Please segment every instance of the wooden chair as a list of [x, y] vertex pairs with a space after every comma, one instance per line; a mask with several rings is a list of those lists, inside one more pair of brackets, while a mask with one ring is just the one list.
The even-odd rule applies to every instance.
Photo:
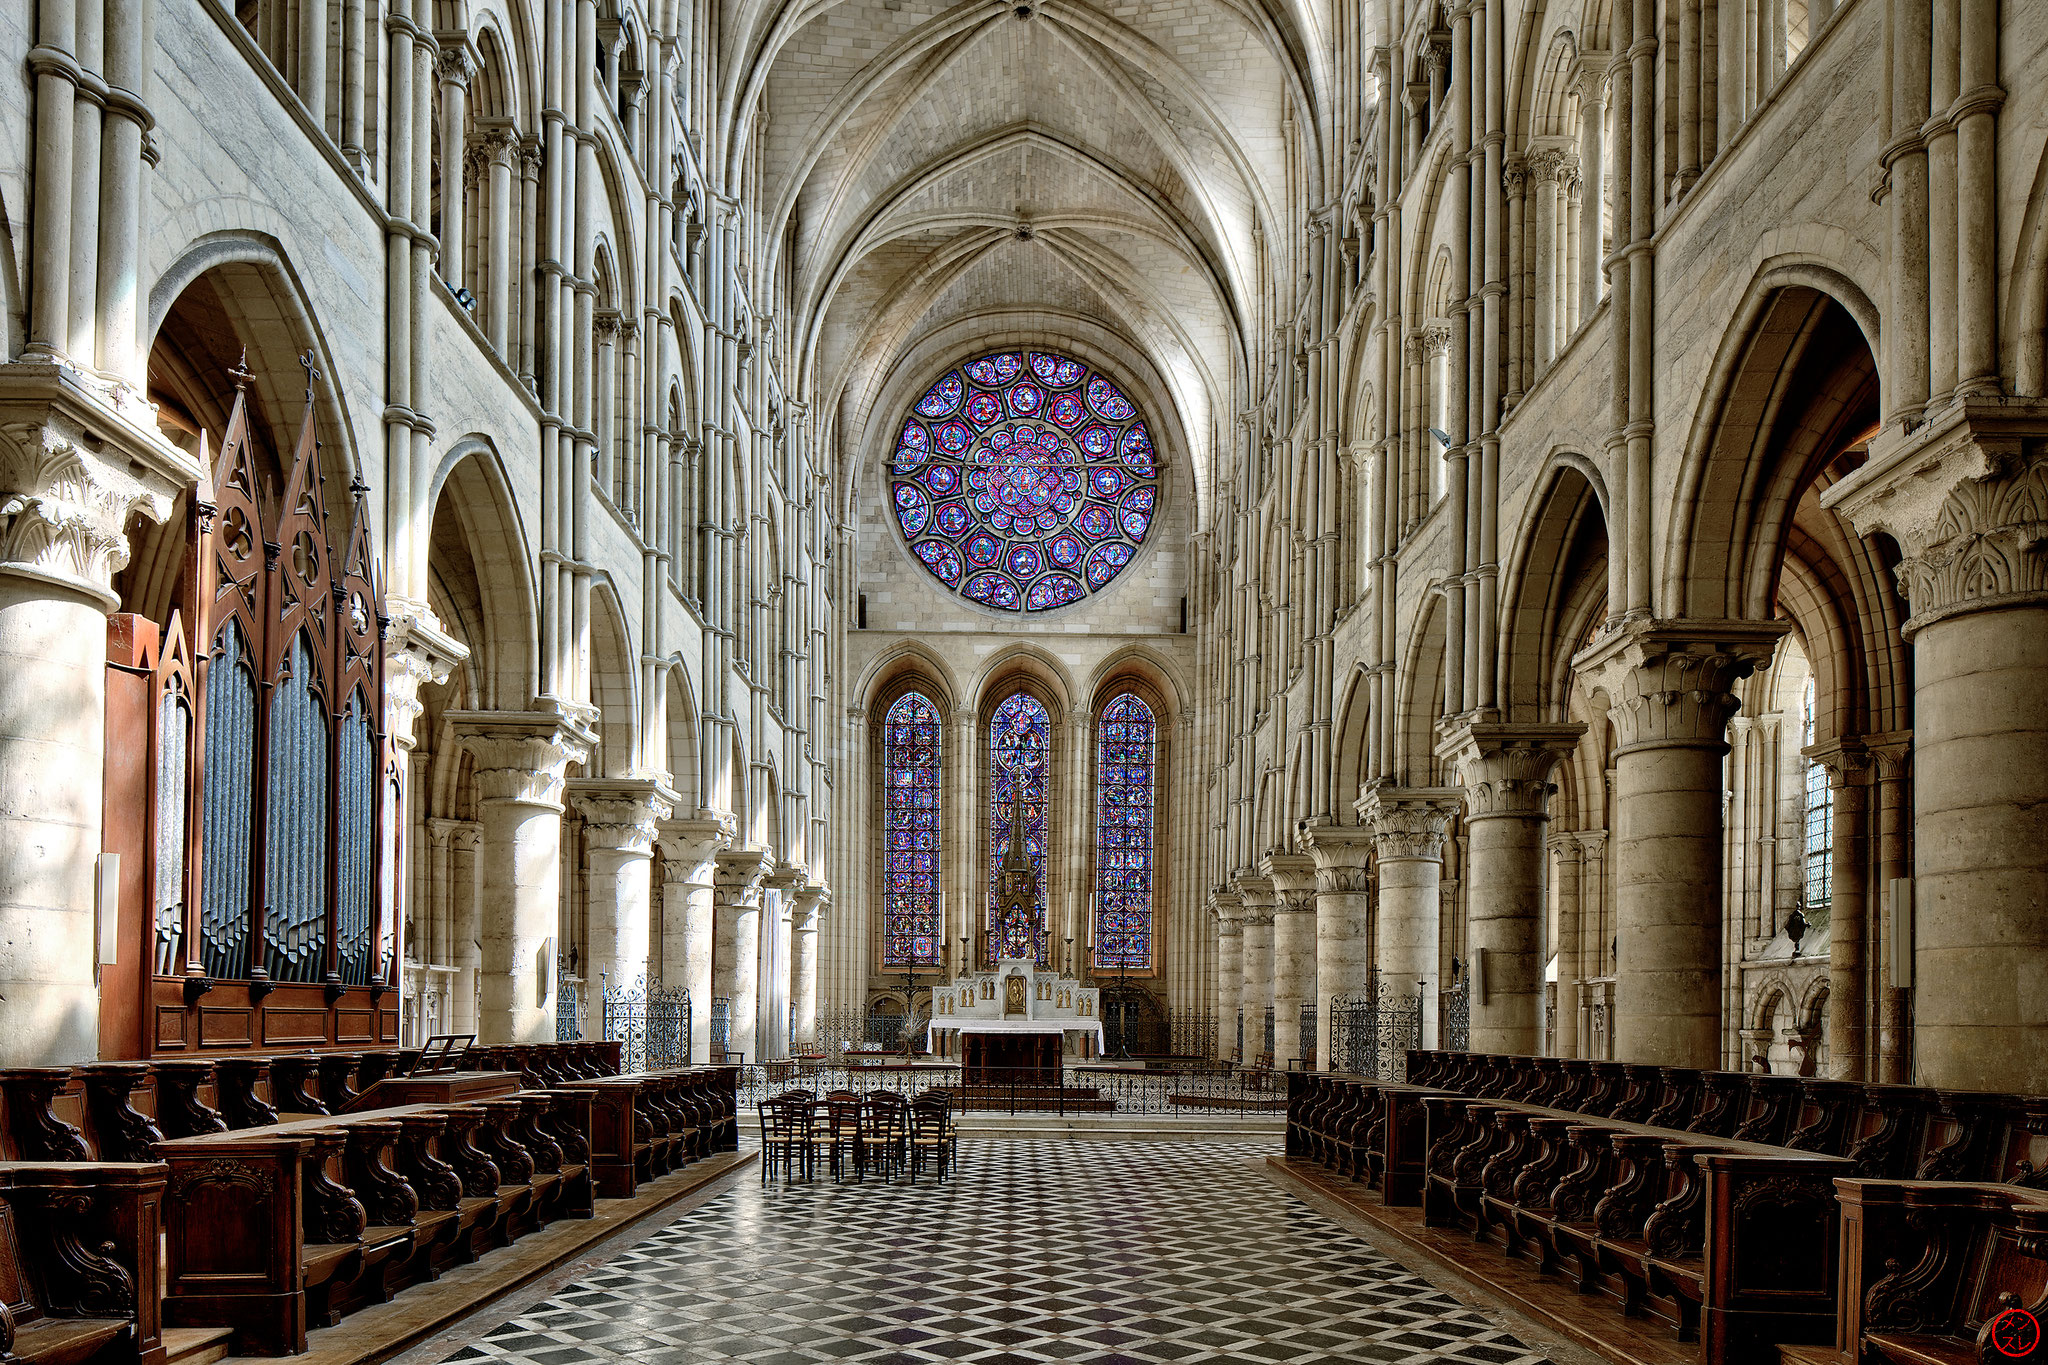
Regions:
[[909, 1169], [911, 1181], [914, 1185], [916, 1174], [930, 1163], [936, 1163], [938, 1179], [943, 1180], [948, 1173], [950, 1165], [949, 1135], [950, 1125], [948, 1110], [943, 1101], [921, 1097], [909, 1108]]
[[765, 1185], [778, 1168], [786, 1178], [800, 1162], [809, 1174], [811, 1121], [809, 1107], [792, 1104], [779, 1098], [763, 1100], [759, 1106], [762, 1142], [762, 1180]]
[[849, 1165], [857, 1166], [860, 1158], [861, 1110], [859, 1098], [850, 1092], [838, 1091], [827, 1095], [825, 1102], [827, 1116], [823, 1130], [814, 1134], [812, 1144], [814, 1155], [822, 1155], [830, 1174], [836, 1182], [842, 1179]]
[[856, 1175], [857, 1179], [863, 1179], [870, 1168], [878, 1168], [885, 1179], [891, 1179], [905, 1161], [908, 1132], [907, 1106], [902, 1096], [890, 1091], [878, 1090], [866, 1095], [861, 1104], [861, 1130]]

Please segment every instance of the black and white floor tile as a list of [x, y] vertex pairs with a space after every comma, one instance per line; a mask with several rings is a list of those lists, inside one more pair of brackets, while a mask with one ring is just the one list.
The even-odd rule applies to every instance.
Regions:
[[962, 1144], [960, 1169], [945, 1184], [760, 1184], [749, 1177], [601, 1263], [446, 1359], [525, 1365], [673, 1365], [741, 1361], [756, 1365], [879, 1365], [914, 1362], [1188, 1365], [1241, 1361], [1261, 1365], [1544, 1365], [1544, 1357], [1277, 1187], [1255, 1165], [1265, 1148], [1230, 1142], [1113, 1143], [991, 1140]]

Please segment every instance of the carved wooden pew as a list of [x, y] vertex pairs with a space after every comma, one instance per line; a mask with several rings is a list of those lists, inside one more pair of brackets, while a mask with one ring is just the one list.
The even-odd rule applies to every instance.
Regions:
[[331, 1325], [354, 1308], [381, 1301], [559, 1217], [588, 1217], [592, 1211], [587, 1139], [592, 1110], [587, 1092], [531, 1092], [454, 1107], [421, 1106], [310, 1119], [163, 1142], [159, 1149], [169, 1167], [166, 1315], [175, 1326], [230, 1326], [238, 1354], [289, 1354], [304, 1350], [307, 1326]]
[[1841, 1158], [1742, 1140], [1715, 1138], [1549, 1108], [1439, 1093], [1422, 1098], [1429, 1138], [1424, 1218], [1431, 1227], [1460, 1228], [1544, 1273], [1562, 1276], [1580, 1294], [1607, 1298], [1625, 1316], [1659, 1320], [1677, 1342], [1698, 1342], [1702, 1365], [1731, 1365], [1762, 1358], [1777, 1342], [1824, 1341], [1833, 1333], [1835, 1218], [1832, 1179], [1849, 1165]]
[[37, 1163], [0, 1161], [0, 1360], [68, 1365], [82, 1361], [161, 1365], [164, 1360], [157, 1245], [167, 1168], [158, 1163]]
[[1914, 1365], [1972, 1365], [1992, 1361], [2048, 1362], [2048, 1341], [2004, 1313], [2014, 1308], [2048, 1321], [2048, 1195], [2010, 1185], [1901, 1182], [1847, 1178], [1836, 1181], [1841, 1209], [1842, 1306], [1835, 1343], [1836, 1359]]

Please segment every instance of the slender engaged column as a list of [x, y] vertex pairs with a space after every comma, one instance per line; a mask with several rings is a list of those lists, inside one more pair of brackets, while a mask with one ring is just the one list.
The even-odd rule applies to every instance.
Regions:
[[0, 1033], [11, 1065], [54, 1065], [91, 1061], [99, 1056], [95, 857], [101, 850], [108, 614], [118, 603], [110, 584], [130, 557], [123, 527], [134, 512], [159, 522], [169, 514], [173, 493], [199, 472], [80, 398], [37, 399], [28, 394], [25, 374], [0, 388], [0, 680]]
[[1467, 952], [1473, 968], [1469, 1047], [1474, 1051], [1529, 1055], [1542, 1050], [1542, 977], [1541, 934], [1545, 910], [1543, 838], [1552, 769], [1575, 747], [1586, 728], [1583, 724], [1505, 725], [1471, 723], [1447, 735], [1438, 753], [1457, 767], [1465, 789], [1468, 842]]
[[1216, 979], [1217, 1020], [1217, 1059], [1221, 1061], [1241, 1061], [1238, 1027], [1242, 1000], [1243, 963], [1243, 909], [1241, 898], [1233, 891], [1218, 891], [1213, 909], [1217, 928]]
[[758, 1061], [756, 1028], [759, 1005], [760, 963], [760, 883], [774, 869], [773, 857], [767, 850], [743, 846], [717, 854], [717, 871], [714, 894], [715, 912], [712, 988], [714, 997], [728, 1001], [728, 1027], [727, 1050], [754, 1062]]
[[456, 822], [450, 836], [451, 916], [451, 964], [458, 969], [452, 986], [451, 1031], [470, 1034], [478, 1031], [482, 930], [479, 858], [482, 847], [482, 827], [475, 822]]
[[700, 809], [694, 818], [663, 821], [658, 828], [664, 876], [659, 977], [666, 988], [687, 991], [690, 1024], [689, 1053], [692, 1064], [704, 1065], [709, 1059], [714, 944], [716, 857], [735, 838], [737, 823], [731, 815]]
[[1377, 916], [1377, 962], [1383, 998], [1400, 998], [1415, 990], [1421, 997], [1422, 1047], [1436, 1047], [1438, 1036], [1437, 1008], [1440, 971], [1442, 850], [1451, 820], [1462, 803], [1462, 793], [1456, 788], [1403, 788], [1385, 785], [1372, 787], [1357, 803], [1358, 815], [1373, 829], [1379, 885]]
[[1273, 930], [1276, 896], [1270, 879], [1241, 873], [1236, 882], [1244, 903], [1241, 1007], [1244, 1020], [1244, 1058], [1248, 1063], [1266, 1054], [1265, 1031], [1266, 1011], [1273, 1005]]
[[1301, 1019], [1303, 1007], [1316, 1002], [1317, 980], [1315, 870], [1313, 860], [1305, 854], [1273, 853], [1262, 860], [1262, 869], [1275, 887], [1276, 900], [1272, 934], [1274, 1015], [1275, 1019], [1274, 1066], [1285, 1069], [1298, 1059], [1312, 1069], [1311, 1051], [1302, 1038]]
[[1869, 1050], [1866, 980], [1869, 943], [1866, 933], [1866, 869], [1868, 865], [1866, 826], [1868, 757], [1858, 739], [1837, 739], [1805, 748], [1802, 755], [1826, 769], [1831, 790], [1830, 924], [1828, 1022], [1829, 1076], [1845, 1080], [1869, 1080], [1867, 1061]]
[[1903, 628], [1913, 647], [1914, 1082], [1939, 1087], [2038, 1092], [2048, 1084], [2048, 891], [2048, 548], [2038, 529], [2048, 498], [2048, 461], [2032, 443], [2048, 408], [1967, 403], [1922, 430], [1876, 443], [1869, 463], [1829, 491], [1823, 502], [1849, 518], [1860, 535], [1886, 530], [1906, 552], [1898, 576], [1913, 611]]
[[437, 60], [441, 99], [441, 220], [439, 274], [451, 291], [463, 289], [465, 273], [465, 187], [468, 181], [470, 161], [467, 127], [467, 95], [473, 67], [467, 49], [459, 47], [443, 47]]
[[658, 973], [659, 964], [649, 965], [652, 901], [652, 855], [658, 824], [672, 815], [678, 796], [654, 779], [585, 779], [569, 784], [569, 798], [583, 816], [589, 864], [586, 979], [613, 988], [645, 987]]
[[1556, 971], [1551, 1055], [1570, 1059], [1578, 1056], [1578, 1018], [1577, 1001], [1578, 981], [1582, 975], [1579, 946], [1581, 918], [1581, 847], [1575, 834], [1551, 834], [1545, 841], [1555, 860], [1557, 912]]
[[1315, 985], [1319, 1026], [1317, 1058], [1321, 1070], [1336, 1070], [1335, 1003], [1339, 998], [1364, 996], [1369, 985], [1371, 920], [1370, 831], [1361, 828], [1316, 822], [1302, 831], [1301, 842], [1314, 860], [1316, 880]]
[[1589, 684], [1605, 691], [1620, 743], [1615, 752], [1615, 862], [1618, 952], [1612, 1032], [1617, 1059], [1631, 1062], [1709, 1068], [1719, 1065], [1723, 838], [1722, 763], [1727, 722], [1740, 704], [1730, 687], [1769, 661], [1786, 623], [1642, 621], [1613, 632], [1573, 662]]
[[482, 841], [480, 873], [483, 929], [480, 1035], [488, 1042], [543, 1042], [554, 1037], [556, 982], [554, 967], [560, 916], [560, 846], [563, 785], [567, 765], [587, 760], [593, 737], [573, 720], [555, 712], [538, 711], [454, 712], [449, 717], [474, 760]]
[[[1911, 817], [1906, 780], [1911, 757], [1912, 732], [1896, 731], [1866, 737], [1866, 749], [1872, 761], [1875, 783], [1876, 875], [1866, 904], [1888, 907], [1891, 883], [1912, 875], [1907, 853]], [[1870, 917], [1883, 931], [1868, 955], [1877, 1007], [1878, 1053], [1877, 1081], [1888, 1084], [1904, 1084], [1910, 1073], [1909, 989], [1894, 984], [1891, 968], [1892, 936], [1903, 932], [1903, 922], [1895, 922], [1888, 911]]]

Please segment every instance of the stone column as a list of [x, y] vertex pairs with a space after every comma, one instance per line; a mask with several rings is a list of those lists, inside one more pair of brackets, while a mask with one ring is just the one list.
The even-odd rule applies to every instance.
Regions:
[[1892, 881], [1911, 877], [1911, 865], [1907, 857], [1911, 819], [1907, 790], [1907, 772], [1910, 765], [1912, 733], [1906, 730], [1867, 736], [1864, 743], [1874, 771], [1875, 881], [1869, 892], [1880, 912], [1871, 918], [1882, 930], [1877, 946], [1868, 950], [1877, 1008], [1877, 1081], [1903, 1085], [1910, 1073], [1910, 990], [1894, 983], [1890, 965], [1892, 935], [1903, 932], [1890, 918], [1887, 899]]
[[1857, 739], [1837, 739], [1803, 748], [1802, 755], [1826, 769], [1831, 790], [1830, 969], [1828, 1008], [1828, 1074], [1837, 1080], [1870, 1080], [1867, 1058], [1869, 1053], [1867, 969], [1871, 936], [1868, 931], [1866, 808], [1868, 756]]
[[1860, 535], [1886, 530], [1906, 552], [1898, 574], [1913, 613], [1903, 627], [1914, 651], [1914, 1081], [1929, 1086], [2033, 1092], [2048, 1085], [2048, 895], [2048, 537], [2048, 463], [2038, 442], [2048, 431], [2048, 406], [1970, 402], [1912, 433], [1884, 432], [1866, 465], [1829, 490], [1822, 503], [1846, 515]]
[[488, 215], [482, 278], [485, 286], [484, 329], [492, 346], [509, 365], [513, 359], [509, 346], [513, 282], [518, 268], [512, 252], [513, 190], [513, 165], [518, 149], [518, 134], [508, 121], [497, 121], [485, 130], [479, 145], [486, 159], [485, 204]]
[[1788, 626], [1780, 622], [1643, 621], [1613, 631], [1573, 661], [1590, 685], [1604, 689], [1617, 732], [1615, 862], [1618, 953], [1612, 1032], [1617, 1060], [1708, 1069], [1719, 1065], [1723, 896], [1723, 769], [1727, 722], [1739, 705], [1731, 685], [1767, 663]]
[[1240, 1003], [1244, 1016], [1244, 1059], [1248, 1062], [1265, 1053], [1264, 1019], [1266, 1010], [1273, 1004], [1275, 890], [1269, 879], [1241, 872], [1236, 881], [1244, 904], [1242, 965], [1243, 974]]
[[760, 890], [762, 879], [774, 869], [773, 857], [766, 849], [742, 846], [718, 853], [714, 897], [715, 910], [712, 982], [712, 996], [726, 998], [729, 1009], [728, 1051], [743, 1055], [749, 1063], [758, 1062], [756, 1030], [759, 1001], [760, 963]]
[[1238, 1041], [1237, 1024], [1242, 998], [1243, 954], [1243, 909], [1241, 899], [1234, 891], [1218, 891], [1212, 908], [1217, 930], [1216, 974], [1217, 1059], [1223, 1061], [1241, 1061], [1237, 1053]]
[[1370, 967], [1371, 887], [1368, 869], [1371, 834], [1367, 829], [1316, 822], [1304, 829], [1299, 840], [1314, 862], [1316, 895], [1315, 983], [1319, 1024], [1317, 1057], [1320, 1070], [1333, 1070], [1335, 1002], [1340, 997], [1361, 997], [1367, 992]]
[[1377, 963], [1383, 1000], [1420, 992], [1423, 1047], [1436, 1047], [1438, 1032], [1437, 1006], [1440, 974], [1440, 894], [1443, 846], [1451, 820], [1462, 804], [1462, 793], [1457, 788], [1405, 788], [1375, 784], [1356, 804], [1357, 813], [1373, 830], [1379, 886], [1377, 914]]
[[1301, 1035], [1302, 1006], [1317, 1002], [1317, 940], [1314, 860], [1302, 853], [1270, 853], [1262, 862], [1261, 869], [1273, 883], [1276, 895], [1272, 939], [1275, 1028], [1274, 1066], [1284, 1068], [1297, 1058], [1309, 1063]]
[[1589, 62], [1583, 64], [1577, 83], [1580, 100], [1580, 132], [1579, 165], [1585, 188], [1580, 200], [1579, 317], [1588, 320], [1599, 306], [1604, 276], [1603, 207], [1606, 199], [1603, 160], [1604, 153], [1605, 79]]
[[1447, 733], [1437, 752], [1457, 767], [1465, 792], [1468, 847], [1467, 956], [1471, 963], [1470, 1046], [1473, 1051], [1532, 1055], [1542, 1050], [1542, 934], [1545, 917], [1543, 837], [1553, 768], [1575, 747], [1587, 728], [1582, 724], [1497, 724], [1472, 722]]
[[475, 822], [451, 822], [450, 844], [451, 910], [451, 964], [458, 969], [452, 986], [451, 1031], [469, 1033], [478, 1030], [482, 931], [479, 857], [482, 847], [482, 827]]
[[795, 1015], [795, 1036], [792, 1041], [792, 1053], [814, 1052], [817, 1047], [817, 932], [819, 921], [830, 897], [823, 886], [810, 884], [793, 889], [791, 915], [792, 938], [790, 995]]
[[662, 821], [656, 834], [663, 854], [663, 910], [657, 975], [665, 988], [687, 990], [690, 1022], [689, 1053], [692, 1064], [705, 1064], [709, 1057], [714, 931], [714, 891], [717, 853], [732, 843], [738, 824], [731, 814], [699, 809], [694, 818]]
[[101, 852], [108, 614], [118, 603], [111, 579], [129, 560], [124, 524], [137, 511], [157, 522], [168, 516], [176, 490], [197, 480], [198, 468], [157, 436], [105, 411], [68, 369], [23, 361], [0, 370], [0, 1031], [9, 1065], [62, 1065], [98, 1058], [97, 855]]
[[472, 73], [472, 60], [466, 46], [447, 46], [445, 37], [438, 58], [438, 76], [441, 89], [441, 195], [440, 274], [450, 292], [464, 288], [466, 235], [464, 226], [465, 186], [468, 176], [467, 92]]
[[1579, 942], [1581, 931], [1581, 849], [1576, 835], [1564, 833], [1547, 836], [1546, 845], [1554, 856], [1557, 904], [1556, 991], [1551, 1054], [1563, 1058], [1578, 1057], [1578, 1024], [1577, 983], [1581, 976]]
[[482, 835], [479, 870], [483, 938], [480, 1037], [493, 1044], [551, 1041], [555, 1030], [555, 962], [560, 913], [560, 845], [563, 786], [567, 766], [587, 760], [594, 737], [578, 722], [557, 711], [453, 712], [447, 716], [473, 760]]
[[652, 855], [658, 824], [672, 816], [678, 796], [659, 780], [649, 779], [584, 779], [569, 784], [569, 797], [583, 817], [589, 869], [586, 979], [605, 988], [643, 988], [659, 975], [659, 962], [650, 965], [652, 890]]

